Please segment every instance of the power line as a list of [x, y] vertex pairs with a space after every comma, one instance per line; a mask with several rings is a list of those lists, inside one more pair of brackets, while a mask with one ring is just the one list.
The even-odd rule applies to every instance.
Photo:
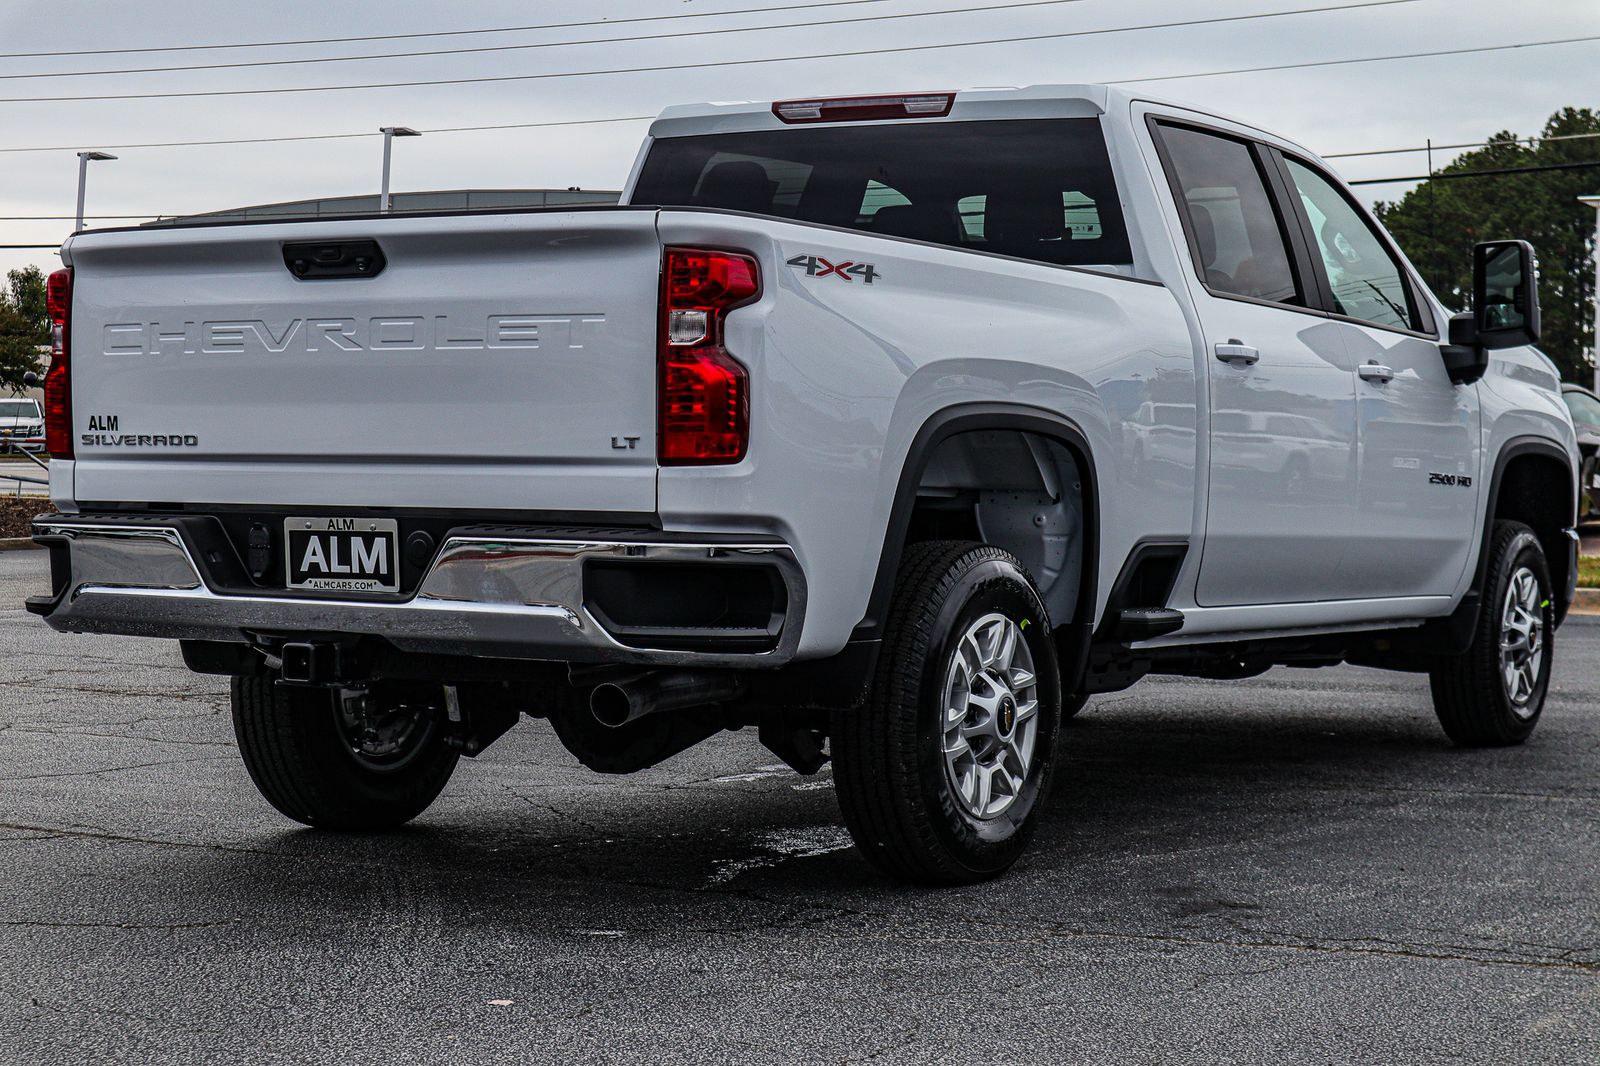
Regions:
[[[879, 22], [957, 14], [1063, 5], [1084, 0], [1014, 0], [1006, 3], [910, 12], [752, 26], [699, 29], [668, 33], [456, 48], [335, 57], [281, 59], [68, 72], [0, 74], [0, 80], [78, 77], [323, 64], [529, 50], [602, 44], [628, 43], [801, 28], [827, 27], [870, 22]], [[1417, 2], [1413, 0], [1379, 0], [1373, 3], [1348, 5], [1358, 7]]]
[[15, 53], [0, 53], [0, 59], [17, 59], [186, 51], [222, 50], [350, 43], [581, 28], [756, 14], [893, 2], [893, 0], [824, 0], [817, 2], [679, 14], [453, 30], [341, 37], [182, 45], [155, 46]]
[[1496, 140], [1453, 144], [1441, 144], [1389, 149], [1354, 151], [1328, 154], [1321, 157], [1326, 159], [1349, 158], [1414, 153], [1507, 145], [1517, 145], [1593, 138], [1600, 137], [1600, 133], [1573, 134]]
[[1523, 167], [1499, 168], [1464, 171], [1438, 171], [1430, 175], [1422, 175], [1361, 180], [1347, 182], [1352, 186], [1470, 178], [1511, 175], [1525, 173], [1572, 170], [1600, 167], [1600, 160], [1594, 161], [1536, 165]]
[[1194, 78], [1324, 67], [1481, 53], [1599, 41], [1600, 35], [1587, 36], [1530, 42], [1408, 53], [1394, 55], [1318, 61], [1240, 68], [1198, 73], [1155, 76], [1115, 80], [1112, 84], [1128, 84]]
[[[1084, 30], [837, 52], [578, 71], [319, 86], [305, 86], [175, 92], [0, 98], [0, 103], [27, 103], [251, 96], [344, 91], [387, 88], [518, 82], [638, 73], [690, 70], [840, 58], [879, 57], [884, 55], [1052, 40], [1142, 30], [1176, 28], [1339, 11], [1401, 3], [1407, 0], [1369, 0], [1361, 4], [1329, 5], [1278, 12], [1199, 19], [1092, 30]], [[1493, 51], [1600, 40], [1598, 35], [1515, 45], [1498, 45], [1438, 52], [1289, 64], [1278, 66], [1119, 79], [1123, 83], [1206, 77], [1259, 71], [1383, 61], [1394, 59]]]
[[[124, 150], [128, 149], [230, 145], [347, 139], [374, 138], [381, 136], [378, 131], [331, 134], [299, 135], [202, 140], [113, 144], [95, 144], [96, 148]], [[656, 115], [641, 115], [538, 122], [424, 129], [419, 132], [429, 135], [464, 132], [496, 131], [567, 126], [581, 126], [614, 123], [652, 121]], [[26, 153], [71, 151], [85, 146], [79, 144], [36, 147], [0, 148], [0, 153]]]

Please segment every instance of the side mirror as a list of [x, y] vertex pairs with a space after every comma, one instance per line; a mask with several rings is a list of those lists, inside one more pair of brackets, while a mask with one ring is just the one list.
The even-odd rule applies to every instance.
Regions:
[[1538, 298], [1537, 266], [1532, 245], [1525, 241], [1514, 240], [1479, 243], [1474, 250], [1474, 321], [1479, 346], [1490, 350], [1521, 346], [1536, 343], [1540, 335], [1540, 312]]
[[1474, 247], [1473, 292], [1473, 311], [1453, 315], [1449, 322], [1448, 342], [1441, 350], [1450, 379], [1460, 385], [1478, 380], [1488, 368], [1488, 351], [1537, 343], [1540, 335], [1537, 264], [1532, 246], [1524, 240], [1481, 242]]

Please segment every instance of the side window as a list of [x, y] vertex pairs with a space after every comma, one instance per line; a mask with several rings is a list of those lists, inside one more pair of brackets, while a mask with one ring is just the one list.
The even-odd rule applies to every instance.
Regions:
[[1251, 147], [1243, 141], [1177, 126], [1161, 126], [1161, 138], [1179, 207], [1188, 216], [1199, 274], [1213, 292], [1300, 306], [1307, 302], [1293, 270], [1284, 231]]
[[869, 178], [856, 219], [856, 225], [865, 228], [869, 228], [878, 211], [885, 207], [897, 207], [909, 205], [910, 201], [899, 191], [876, 180]]
[[1402, 267], [1369, 222], [1333, 183], [1311, 168], [1286, 155], [1285, 162], [1299, 194], [1327, 274], [1336, 313], [1387, 327], [1413, 330], [1415, 326]]
[[[1061, 224], [1058, 228], [1050, 216], [1052, 208], [1046, 205], [1040, 210], [1041, 220], [1034, 235], [1037, 240], [1091, 241], [1100, 239], [1105, 232], [1097, 202], [1088, 194], [1074, 189], [1061, 192], [1062, 210]], [[957, 203], [957, 211], [967, 243], [981, 245], [990, 240], [986, 228], [989, 212], [989, 194], [976, 194], [961, 198]], [[1004, 197], [997, 198], [1004, 210]]]

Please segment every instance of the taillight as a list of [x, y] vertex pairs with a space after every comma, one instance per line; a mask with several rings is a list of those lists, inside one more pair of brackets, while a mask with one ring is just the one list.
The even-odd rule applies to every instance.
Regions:
[[780, 101], [772, 105], [773, 114], [785, 123], [860, 121], [913, 118], [935, 118], [949, 115], [956, 95], [951, 92], [862, 97]]
[[48, 315], [51, 321], [51, 365], [44, 378], [45, 435], [47, 452], [55, 459], [73, 459], [73, 448], [70, 377], [70, 326], [73, 271], [70, 267], [53, 272], [48, 278], [46, 290]]
[[749, 431], [749, 371], [722, 346], [725, 313], [760, 296], [759, 266], [753, 257], [736, 253], [672, 247], [665, 250], [659, 346], [658, 391], [658, 461], [665, 465], [738, 463], [747, 451]]

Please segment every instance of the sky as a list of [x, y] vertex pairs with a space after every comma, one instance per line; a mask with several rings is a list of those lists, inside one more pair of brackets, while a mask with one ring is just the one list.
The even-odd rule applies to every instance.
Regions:
[[[1394, 0], [1370, 7], [1372, 0], [1081, 0], [1023, 6], [1007, 0], [856, 0], [819, 7], [814, 0], [632, 0], [414, 3], [362, 0], [85, 1], [57, 4], [0, 0], [0, 59], [0, 216], [71, 216], [76, 191], [76, 149], [151, 142], [366, 133], [367, 137], [251, 144], [113, 149], [119, 160], [90, 164], [88, 215], [178, 214], [313, 197], [377, 192], [383, 125], [441, 128], [529, 123], [571, 123], [528, 129], [443, 133], [395, 142], [394, 190], [461, 188], [621, 187], [648, 121], [597, 121], [654, 114], [670, 104], [986, 86], [1102, 82], [1600, 35], [1600, 0]], [[1142, 86], [1154, 95], [1247, 120], [1326, 154], [1480, 140], [1497, 131], [1531, 134], [1560, 106], [1600, 107], [1600, 40], [1546, 47], [1157, 81]], [[206, 45], [465, 30], [683, 15], [660, 21], [351, 43], [51, 56], [43, 52]], [[110, 100], [22, 101], [17, 98], [172, 93], [509, 76], [524, 80], [298, 93]], [[120, 68], [290, 60], [574, 41], [598, 43], [344, 62], [141, 73], [58, 75]], [[1403, 154], [1332, 160], [1348, 179], [1414, 175], [1427, 169], [1423, 155]], [[55, 244], [69, 234], [70, 219], [0, 221], [0, 244]], [[47, 271], [59, 263], [52, 251], [0, 251], [0, 271], [33, 262]], [[1091, 33], [1168, 22], [1339, 8], [1205, 25]], [[1409, 185], [1361, 186], [1365, 199], [1396, 199]], [[526, 77], [636, 67], [667, 69], [577, 77]], [[872, 53], [834, 58], [766, 61], [836, 52]], [[971, 44], [991, 39], [1066, 34], [1042, 40]], [[797, 22], [793, 28], [706, 33]]]

